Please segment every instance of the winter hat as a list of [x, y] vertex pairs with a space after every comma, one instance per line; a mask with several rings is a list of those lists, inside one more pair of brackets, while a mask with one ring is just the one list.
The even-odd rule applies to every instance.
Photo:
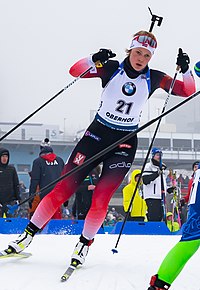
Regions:
[[152, 153], [152, 158], [156, 155], [154, 154], [160, 153], [162, 156], [162, 152], [161, 149], [154, 147], [153, 149], [152, 147], [151, 155]]
[[41, 142], [40, 147], [40, 155], [43, 154], [53, 153], [53, 150], [51, 146], [50, 146], [51, 144], [48, 138], [46, 138]]
[[7, 165], [9, 162], [10, 155], [8, 150], [2, 147], [0, 149], [0, 157], [4, 155], [7, 155], [8, 157], [8, 159], [7, 164], [2, 164], [0, 159], [0, 165], [3, 166], [7, 166]]
[[0, 148], [0, 156], [6, 155], [9, 156], [9, 151], [8, 150], [4, 148]]
[[40, 149], [41, 149], [46, 146], [51, 147], [51, 144], [49, 139], [47, 138], [46, 138], [43, 140], [42, 141], [40, 145]]

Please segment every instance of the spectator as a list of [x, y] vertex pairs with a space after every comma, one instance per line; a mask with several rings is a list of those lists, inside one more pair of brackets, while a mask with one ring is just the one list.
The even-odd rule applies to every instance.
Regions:
[[167, 225], [168, 229], [172, 232], [178, 231], [180, 228], [179, 223], [175, 221], [174, 222], [174, 218], [172, 212], [167, 212], [166, 217]]
[[71, 218], [71, 214], [69, 209], [68, 208], [68, 204], [63, 204], [62, 207], [62, 219], [70, 219]]
[[[172, 209], [172, 195], [170, 194], [166, 194], [165, 203], [166, 201], [166, 212], [170, 211], [171, 213]], [[173, 183], [173, 169], [171, 168], [170, 167], [169, 172], [166, 178], [166, 183], [167, 187], [171, 187]]]
[[108, 211], [104, 221], [103, 226], [114, 226], [116, 223], [116, 219], [110, 211], [109, 212]]
[[171, 182], [173, 171], [170, 167], [169, 172], [166, 178], [166, 182], [167, 186], [171, 185]]
[[112, 214], [114, 218], [116, 221], [116, 222], [121, 221], [123, 221], [124, 220], [124, 216], [122, 214], [118, 213], [116, 209], [114, 208], [116, 207], [112, 207], [110, 211], [108, 213]]
[[108, 209], [103, 225], [104, 226], [114, 226], [117, 222], [122, 221], [124, 220], [124, 216], [122, 214], [118, 213], [114, 207], [112, 207], [110, 211], [108, 207]]
[[179, 176], [177, 179], [177, 180], [180, 185], [181, 188], [184, 184], [184, 178], [181, 172]]
[[92, 201], [93, 192], [99, 179], [100, 171], [100, 166], [98, 166], [93, 170], [89, 173], [89, 174], [84, 180], [78, 189], [75, 194], [75, 199], [72, 208], [72, 215], [76, 218], [80, 220], [84, 220], [90, 208]]
[[[129, 221], [144, 221], [146, 214], [147, 207], [146, 204], [145, 200], [143, 198], [142, 179], [137, 190], [134, 197], [130, 213], [127, 219]], [[137, 169], [132, 172], [131, 177], [130, 183], [123, 188], [123, 204], [124, 210], [126, 213], [128, 209], [134, 192], [135, 190], [136, 185], [141, 173], [141, 170]]]
[[190, 179], [189, 179], [188, 175], [186, 175], [184, 181], [184, 187], [188, 187], [188, 184]]
[[188, 192], [186, 196], [181, 199], [181, 204], [182, 206], [186, 203], [184, 202], [188, 203], [190, 196], [191, 188], [194, 180], [194, 176], [197, 169], [198, 169], [199, 161], [195, 161], [192, 166], [192, 170], [193, 170], [191, 177], [188, 183]]
[[199, 161], [195, 161], [192, 165], [192, 170], [193, 170], [190, 180], [189, 178], [188, 186], [188, 190], [187, 195], [181, 198], [180, 200], [180, 204], [181, 220], [181, 221], [183, 225], [186, 221], [187, 220], [188, 208], [187, 204], [188, 204], [190, 198], [190, 194], [191, 192], [192, 186], [194, 179], [196, 170], [198, 169]]
[[165, 217], [165, 210], [166, 212], [165, 206], [166, 184], [166, 179], [164, 175], [164, 170], [166, 169], [166, 165], [162, 162], [162, 151], [158, 148], [153, 148], [152, 151], [152, 157], [149, 163], [146, 164], [142, 177], [143, 179], [143, 186], [144, 198], [146, 202], [147, 206], [147, 217], [148, 221], [161, 221], [166, 218]]
[[15, 217], [16, 213], [12, 214], [8, 214], [7, 212], [8, 210], [7, 205], [14, 205], [19, 202], [20, 198], [19, 187], [19, 183], [18, 176], [16, 170], [14, 166], [9, 165], [9, 159], [10, 155], [8, 150], [4, 148], [0, 148], [0, 217]]
[[166, 212], [175, 212], [177, 217], [180, 224], [181, 225], [180, 213], [179, 208], [179, 204], [181, 193], [181, 189], [178, 185], [177, 179], [176, 176], [176, 171], [173, 171], [170, 167], [169, 173], [167, 179], [167, 190], [166, 194], [165, 199]]
[[[34, 195], [35, 193], [61, 176], [62, 171], [64, 167], [64, 162], [61, 157], [59, 157], [54, 153], [48, 138], [47, 138], [42, 141], [40, 146], [40, 150], [39, 157], [33, 161], [32, 171], [30, 173], [31, 181], [30, 179], [29, 196]], [[53, 186], [44, 191], [40, 195], [36, 195], [32, 202], [30, 204], [30, 215], [32, 215], [40, 202], [54, 187]], [[61, 207], [59, 207], [52, 217], [52, 219], [62, 219], [62, 214]]]
[[[18, 217], [27, 218], [29, 218], [29, 202], [27, 202], [23, 203], [20, 207], [20, 208], [18, 212]], [[28, 193], [25, 185], [23, 181], [20, 181], [19, 184], [20, 198], [21, 202], [22, 202], [29, 197], [29, 193]]]

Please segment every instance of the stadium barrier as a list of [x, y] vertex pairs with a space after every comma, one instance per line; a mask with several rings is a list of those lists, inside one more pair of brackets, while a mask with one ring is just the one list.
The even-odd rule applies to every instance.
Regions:
[[[181, 230], [171, 233], [164, 222], [137, 222], [127, 221], [124, 227], [122, 234], [133, 235], [181, 235]], [[50, 220], [43, 230], [41, 234], [47, 234], [68, 235], [80, 235], [82, 231], [84, 222], [83, 220]], [[29, 221], [28, 219], [22, 218], [0, 218], [0, 234], [19, 234], [23, 232], [25, 228]], [[116, 226], [103, 226], [99, 229], [98, 234], [119, 234], [123, 222], [117, 222]]]

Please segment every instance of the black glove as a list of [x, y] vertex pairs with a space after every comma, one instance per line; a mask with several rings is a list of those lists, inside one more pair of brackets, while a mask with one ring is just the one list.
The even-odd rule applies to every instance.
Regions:
[[102, 63], [106, 62], [106, 60], [107, 62], [109, 58], [112, 58], [116, 56], [117, 55], [110, 50], [108, 49], [100, 49], [99, 52], [96, 53], [92, 55], [92, 61], [95, 62], [100, 61]]
[[166, 164], [164, 163], [162, 163], [161, 169], [164, 170], [168, 169], [167, 168]]
[[176, 64], [179, 66], [180, 66], [182, 74], [183, 73], [184, 73], [188, 70], [190, 61], [189, 56], [188, 57], [187, 53], [183, 53], [182, 49], [180, 48], [179, 47], [179, 51]]
[[173, 191], [177, 188], [175, 187], [171, 186], [173, 187], [169, 187], [167, 190], [167, 191], [169, 194], [173, 193]]

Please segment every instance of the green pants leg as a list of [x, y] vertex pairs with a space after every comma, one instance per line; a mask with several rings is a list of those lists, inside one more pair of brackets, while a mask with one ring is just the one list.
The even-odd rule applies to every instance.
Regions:
[[170, 284], [174, 281], [181, 271], [187, 262], [193, 255], [198, 249], [200, 245], [200, 239], [196, 240], [188, 241], [181, 241], [176, 244], [168, 253], [161, 264], [159, 269], [158, 272], [158, 278]]

